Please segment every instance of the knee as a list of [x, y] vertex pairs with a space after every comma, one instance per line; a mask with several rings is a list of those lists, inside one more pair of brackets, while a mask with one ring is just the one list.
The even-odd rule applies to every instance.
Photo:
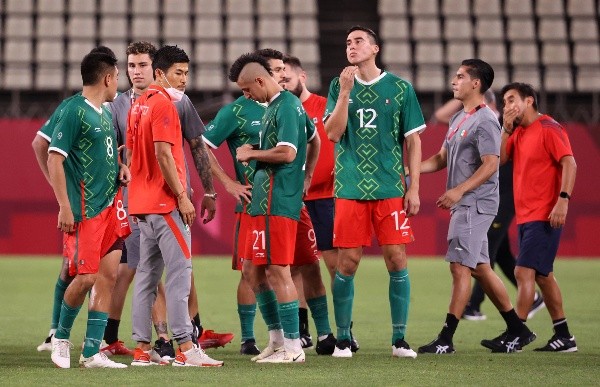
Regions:
[[82, 275], [78, 275], [78, 282], [80, 283], [81, 287], [87, 290], [89, 290], [93, 287], [96, 282], [97, 278], [97, 274], [86, 274]]
[[531, 281], [534, 278], [531, 272], [533, 270], [519, 266], [516, 266], [514, 271], [515, 277], [516, 278], [518, 282], [523, 283]]

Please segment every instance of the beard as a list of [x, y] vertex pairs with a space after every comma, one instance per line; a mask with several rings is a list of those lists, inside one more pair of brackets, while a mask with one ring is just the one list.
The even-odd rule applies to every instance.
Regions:
[[297, 82], [296, 86], [293, 88], [287, 88], [288, 92], [289, 91], [299, 98], [303, 90], [303, 87], [301, 83], [299, 82]]

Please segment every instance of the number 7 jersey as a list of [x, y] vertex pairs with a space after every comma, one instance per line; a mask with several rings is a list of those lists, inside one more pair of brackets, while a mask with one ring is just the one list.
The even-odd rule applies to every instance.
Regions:
[[[390, 73], [384, 72], [378, 77], [367, 83], [355, 77], [354, 85], [349, 97], [348, 118], [346, 131], [336, 146], [335, 179], [334, 189], [336, 197], [357, 200], [373, 200], [400, 197], [405, 195], [403, 150], [404, 138], [412, 133], [424, 131], [425, 127], [423, 115], [413, 87], [410, 83]], [[335, 77], [331, 83], [328, 96], [325, 118], [335, 109], [340, 89], [339, 77]]]

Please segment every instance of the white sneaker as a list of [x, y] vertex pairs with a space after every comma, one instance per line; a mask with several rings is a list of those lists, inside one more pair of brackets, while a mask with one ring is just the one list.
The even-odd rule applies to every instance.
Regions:
[[90, 357], [86, 358], [81, 355], [83, 357], [79, 360], [84, 368], [127, 368], [127, 365], [121, 363], [117, 363], [111, 360], [103, 353], [99, 352]]
[[169, 361], [163, 359], [153, 348], [148, 351], [144, 351], [139, 348], [135, 348], [134, 354], [134, 358], [131, 364], [133, 366], [141, 366], [164, 365], [168, 365]]
[[351, 345], [350, 340], [337, 341], [334, 351], [332, 355], [333, 357], [342, 358], [352, 358], [352, 356]]
[[274, 348], [270, 345], [268, 345], [261, 353], [251, 358], [252, 359], [250, 360], [255, 362], [270, 356], [277, 352], [282, 351], [283, 351], [283, 346], [275, 348]]
[[417, 358], [417, 353], [413, 350], [412, 350], [407, 342], [403, 339], [397, 339], [394, 345], [392, 345], [392, 356], [402, 358]]
[[284, 349], [282, 349], [275, 352], [271, 355], [262, 359], [258, 359], [255, 363], [305, 363], [305, 355], [304, 351], [297, 353], [293, 353], [289, 352]]
[[51, 343], [52, 349], [51, 359], [58, 368], [70, 368], [70, 350], [73, 346], [68, 339], [57, 339], [53, 336], [51, 339]]
[[37, 346], [37, 350], [38, 352], [47, 351], [52, 351], [52, 345], [51, 341], [54, 336], [53, 334], [52, 334], [48, 336], [43, 343]]
[[172, 365], [175, 366], [188, 367], [186, 366], [199, 367], [219, 367], [223, 366], [224, 362], [222, 361], [215, 360], [208, 356], [200, 347], [193, 343], [193, 347], [189, 350], [182, 353], [180, 349], [177, 350], [176, 357]]

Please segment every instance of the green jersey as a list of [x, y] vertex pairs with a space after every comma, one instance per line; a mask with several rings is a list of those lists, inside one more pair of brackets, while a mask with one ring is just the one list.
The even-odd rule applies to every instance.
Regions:
[[74, 98], [81, 95], [81, 92], [76, 94], [63, 100], [55, 110], [50, 117], [38, 131], [37, 134], [49, 142], [51, 141], [52, 135], [57, 122], [64, 107]]
[[99, 109], [93, 106], [85, 97], [79, 95], [72, 98], [61, 111], [51, 138], [49, 152], [54, 151], [59, 153], [65, 157], [64, 167], [66, 179], [67, 191], [75, 221], [92, 218], [98, 214], [108, 206], [114, 198], [119, 186], [117, 181], [118, 173], [117, 148], [116, 135], [113, 126], [111, 113], [104, 105]]
[[[348, 118], [346, 131], [336, 146], [335, 180], [334, 189], [336, 197], [358, 200], [374, 200], [405, 196], [403, 151], [404, 138], [410, 134], [424, 130], [425, 122], [414, 89], [410, 83], [390, 73], [384, 72], [371, 82], [365, 83], [356, 77], [349, 97]], [[331, 82], [324, 119], [335, 109], [340, 89], [339, 76]]]
[[250, 215], [271, 215], [282, 216], [298, 220], [302, 204], [302, 196], [306, 155], [307, 139], [312, 139], [316, 133], [314, 126], [309, 129], [306, 123], [310, 122], [298, 98], [287, 91], [283, 91], [268, 105], [263, 119], [259, 145], [261, 150], [266, 150], [279, 146], [290, 146], [296, 150], [296, 157], [291, 163], [276, 164], [261, 162], [257, 163], [254, 179]]
[[[236, 160], [236, 149], [245, 144], [258, 144], [260, 134], [262, 118], [265, 112], [265, 106], [260, 104], [253, 100], [241, 96], [237, 100], [221, 109], [213, 120], [209, 123], [203, 136], [207, 145], [215, 149], [219, 147], [222, 143], [226, 141], [233, 160], [236, 178], [241, 184], [251, 184], [256, 166], [256, 161], [252, 161], [245, 165]], [[237, 204], [234, 212], [243, 212], [247, 213], [248, 209], [246, 205]]]

